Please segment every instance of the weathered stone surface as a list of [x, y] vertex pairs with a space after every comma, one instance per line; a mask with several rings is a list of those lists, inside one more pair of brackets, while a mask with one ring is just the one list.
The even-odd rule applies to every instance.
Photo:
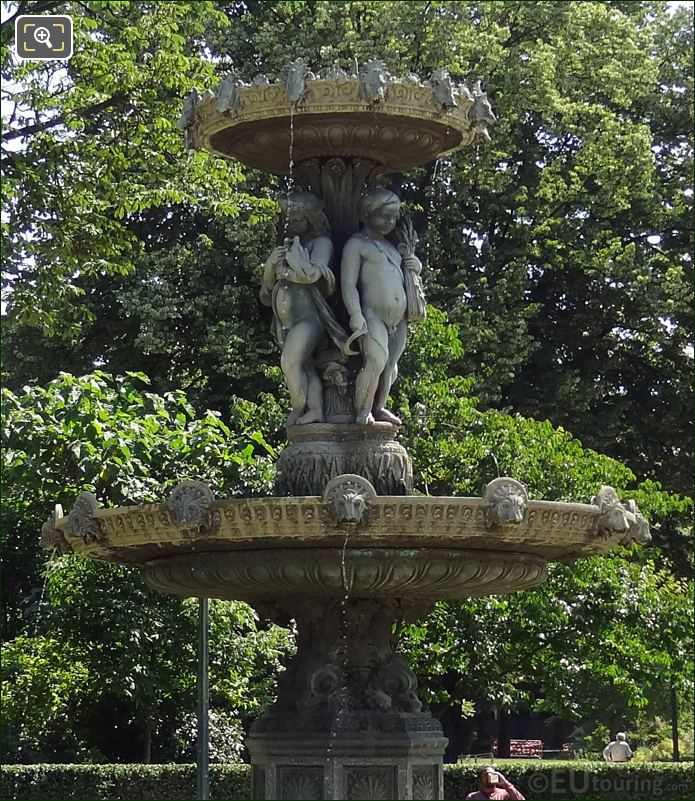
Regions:
[[211, 533], [220, 523], [220, 513], [213, 508], [214, 500], [214, 495], [207, 485], [197, 481], [184, 481], [177, 485], [172, 491], [166, 504], [171, 513], [174, 523], [183, 527], [194, 526], [199, 527], [202, 532]]
[[[341, 265], [341, 281], [342, 297], [354, 338], [358, 338], [362, 357], [362, 367], [356, 378], [354, 394], [355, 421], [360, 425], [383, 421], [399, 424], [400, 419], [385, 407], [392, 384], [397, 374], [397, 364], [406, 346], [408, 309], [424, 304], [424, 298], [408, 296], [417, 291], [422, 264], [406, 243], [401, 251], [386, 237], [394, 231], [401, 215], [401, 201], [393, 192], [385, 189], [371, 189], [360, 199], [359, 214], [363, 227], [350, 238], [343, 249]], [[411, 275], [411, 280], [405, 281], [407, 273]]]
[[626, 546], [634, 543], [645, 544], [651, 540], [648, 522], [641, 514], [637, 505], [633, 499], [624, 504], [621, 503], [615, 490], [608, 486], [603, 486], [592, 502], [598, 506], [599, 512], [595, 528], [597, 534], [605, 537], [617, 533], [623, 533], [620, 544]]
[[53, 513], [44, 523], [41, 530], [40, 546], [45, 549], [54, 551], [61, 555], [72, 551], [72, 547], [67, 541], [63, 533], [56, 528], [57, 523], [63, 518], [63, 512], [61, 504], [56, 504]]
[[367, 480], [360, 476], [351, 474], [345, 474], [337, 477], [328, 482], [323, 493], [323, 504], [328, 509], [332, 520], [338, 525], [355, 525], [361, 522], [369, 506], [373, 504], [376, 498], [376, 492], [374, 488]]
[[[302, 736], [298, 738], [290, 733], [286, 735], [252, 735], [247, 741], [253, 764], [253, 786], [255, 799], [402, 799], [443, 799], [442, 753], [447, 740], [436, 732], [415, 734], [408, 737], [400, 737], [381, 732], [372, 735], [364, 734], [350, 738], [342, 736]], [[290, 776], [292, 785], [284, 784]]]
[[[597, 505], [529, 500], [521, 522], [501, 525], [492, 523], [492, 506], [482, 497], [377, 496], [368, 503], [361, 520], [349, 530], [348, 551], [370, 548], [397, 550], [427, 548], [457, 551], [468, 550], [505, 556], [517, 554], [539, 557], [543, 563], [605, 553], [625, 542], [629, 535], [628, 511], [620, 510], [627, 520], [627, 527], [607, 527], [601, 520], [605, 510]], [[312, 496], [214, 500], [212, 507], [220, 522], [210, 531], [195, 524], [177, 523], [167, 503], [105, 509], [91, 507], [86, 530], [98, 529], [100, 538], [73, 536], [68, 529], [69, 516], [57, 519], [53, 525], [75, 551], [95, 559], [145, 566], [150, 560], [207, 552], [214, 561], [219, 553], [271, 549], [297, 549], [306, 556], [311, 549], [341, 550], [347, 529], [336, 523], [330, 504], [319, 494]], [[644, 527], [647, 521], [631, 512], [640, 526]], [[310, 426], [297, 427], [305, 432]]]
[[495, 118], [484, 92], [478, 85], [471, 91], [466, 86], [449, 84], [444, 73], [435, 72], [425, 84], [412, 74], [401, 80], [391, 76], [381, 62], [369, 62], [353, 77], [341, 70], [329, 71], [325, 77], [313, 77], [304, 63], [294, 62], [286, 66], [279, 81], [270, 83], [264, 75], [254, 79], [251, 86], [237, 86], [234, 90], [234, 113], [230, 114], [226, 102], [219, 108], [220, 96], [201, 97], [197, 92], [187, 97], [180, 124], [192, 146], [235, 158], [252, 167], [282, 175], [289, 173], [290, 113], [293, 117], [293, 160], [295, 166], [307, 159], [346, 156], [369, 160], [383, 170], [399, 171], [426, 163], [445, 153], [470, 145], [477, 139], [484, 139]]
[[[345, 598], [326, 602], [309, 600], [292, 605], [298, 628], [297, 654], [281, 677], [277, 703], [254, 723], [247, 743], [253, 763], [256, 798], [300, 798], [369, 799], [414, 798], [440, 798], [442, 754], [447, 740], [442, 736], [441, 725], [425, 711], [418, 697], [416, 678], [394, 650], [393, 624], [405, 617], [424, 614], [428, 607], [397, 600], [356, 600]], [[262, 608], [276, 619], [286, 612], [278, 607]]]
[[524, 485], [514, 479], [506, 477], [499, 477], [486, 485], [483, 494], [483, 498], [489, 508], [488, 525], [498, 525], [519, 524], [523, 522], [525, 512], [528, 505], [528, 496]]
[[[100, 542], [104, 539], [104, 532], [100, 521], [96, 516], [99, 506], [96, 498], [91, 492], [80, 492], [77, 497], [76, 501], [67, 518], [67, 525], [64, 530], [69, 544], [75, 546], [79, 541], [87, 545]], [[60, 521], [54, 521], [56, 527]]]
[[278, 458], [275, 488], [277, 495], [290, 496], [321, 495], [329, 481], [343, 474], [355, 474], [363, 477], [374, 487], [378, 495], [409, 495], [412, 491], [412, 465], [406, 450], [395, 438], [396, 427], [388, 422], [375, 425], [332, 424], [295, 426], [288, 429], [289, 445]]
[[344, 582], [351, 598], [396, 598], [429, 599], [462, 598], [488, 594], [511, 592], [538, 585], [547, 578], [545, 562], [542, 558], [522, 554], [427, 548], [397, 550], [392, 548], [345, 548], [345, 564], [341, 546], [347, 535], [342, 533], [335, 548], [258, 549], [216, 553], [188, 554], [150, 560], [143, 570], [145, 580], [158, 590], [188, 596], [203, 594], [209, 597], [245, 600], [253, 604], [276, 600], [288, 603], [302, 594], [312, 598], [341, 597], [345, 594]]
[[289, 392], [292, 410], [287, 421], [288, 426], [325, 422], [324, 391], [316, 365], [323, 356], [322, 365], [345, 362], [342, 351], [348, 336], [340, 324], [327, 300], [336, 290], [336, 279], [332, 270], [333, 244], [330, 238], [330, 227], [319, 198], [309, 192], [293, 192], [283, 199], [282, 206], [285, 219], [284, 244], [273, 249], [264, 266], [260, 300], [273, 309], [273, 336], [281, 351], [281, 365]]

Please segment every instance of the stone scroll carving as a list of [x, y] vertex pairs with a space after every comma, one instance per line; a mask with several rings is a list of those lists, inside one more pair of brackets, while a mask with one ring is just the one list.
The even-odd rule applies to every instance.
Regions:
[[596, 523], [595, 534], [602, 536], [609, 536], [614, 533], [625, 532], [618, 544], [627, 546], [633, 543], [645, 544], [651, 540], [648, 522], [641, 514], [637, 505], [632, 499], [625, 504], [621, 503], [615, 490], [609, 486], [602, 486], [597, 495], [592, 499], [592, 503], [599, 507], [599, 516]]
[[529, 501], [526, 489], [522, 483], [514, 479], [506, 477], [500, 477], [487, 484], [483, 493], [483, 498], [488, 510], [487, 525], [500, 525], [519, 524], [523, 521], [525, 512]]
[[68, 516], [68, 522], [66, 530], [68, 537], [81, 540], [86, 544], [101, 541], [104, 537], [101, 522], [94, 516], [99, 507], [96, 497], [91, 492], [82, 492], [78, 494], [74, 505]]
[[220, 514], [213, 509], [214, 495], [207, 485], [197, 481], [183, 481], [173, 489], [165, 506], [171, 513], [175, 523], [184, 526], [197, 526], [207, 531], [211, 531], [220, 524]]

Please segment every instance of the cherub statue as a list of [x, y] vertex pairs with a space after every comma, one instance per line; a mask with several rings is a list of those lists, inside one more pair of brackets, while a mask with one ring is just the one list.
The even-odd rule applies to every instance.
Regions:
[[336, 281], [331, 268], [333, 245], [329, 237], [330, 227], [320, 199], [307, 192], [292, 192], [281, 204], [286, 227], [286, 237], [283, 244], [272, 251], [265, 263], [260, 298], [264, 304], [272, 307], [274, 315], [273, 328], [274, 337], [282, 350], [281, 365], [291, 399], [292, 411], [287, 420], [287, 426], [324, 421], [322, 386], [316, 370], [314, 353], [327, 336], [342, 350], [347, 336], [324, 299], [335, 291]]
[[343, 251], [341, 267], [341, 282], [343, 299], [350, 318], [350, 326], [353, 332], [350, 341], [359, 338], [364, 361], [355, 383], [355, 401], [356, 423], [383, 421], [399, 424], [401, 419], [385, 408], [391, 386], [397, 375], [397, 363], [404, 350], [406, 342], [409, 301], [405, 272], [410, 271], [419, 276], [423, 265], [413, 253], [401, 252], [386, 238], [394, 229], [401, 213], [401, 201], [392, 191], [374, 188], [361, 198], [359, 213], [363, 228], [348, 240]]

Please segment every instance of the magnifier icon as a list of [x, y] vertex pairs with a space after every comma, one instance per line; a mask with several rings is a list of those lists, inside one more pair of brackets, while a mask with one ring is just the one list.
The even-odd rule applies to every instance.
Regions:
[[50, 40], [50, 32], [46, 27], [40, 26], [35, 29], [34, 34], [34, 38], [37, 43], [41, 44], [45, 44], [50, 49], [52, 49], [52, 44]]

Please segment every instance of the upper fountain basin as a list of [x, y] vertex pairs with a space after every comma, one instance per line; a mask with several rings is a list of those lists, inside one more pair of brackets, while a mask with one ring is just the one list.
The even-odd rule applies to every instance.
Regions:
[[411, 74], [401, 79], [393, 78], [379, 62], [370, 62], [356, 75], [348, 75], [341, 70], [332, 70], [326, 77], [314, 76], [302, 61], [288, 64], [278, 81], [272, 83], [260, 75], [249, 86], [232, 73], [222, 80], [215, 92], [209, 90], [201, 95], [195, 89], [187, 96], [179, 125], [185, 130], [189, 146], [237, 159], [248, 166], [281, 175], [291, 172], [290, 160], [296, 165], [306, 160], [335, 157], [367, 159], [385, 171], [403, 170], [420, 165], [479, 140], [489, 139], [486, 128], [496, 120], [487, 98], [478, 85], [470, 91], [465, 85], [453, 83], [445, 71], [437, 69], [426, 82]]

